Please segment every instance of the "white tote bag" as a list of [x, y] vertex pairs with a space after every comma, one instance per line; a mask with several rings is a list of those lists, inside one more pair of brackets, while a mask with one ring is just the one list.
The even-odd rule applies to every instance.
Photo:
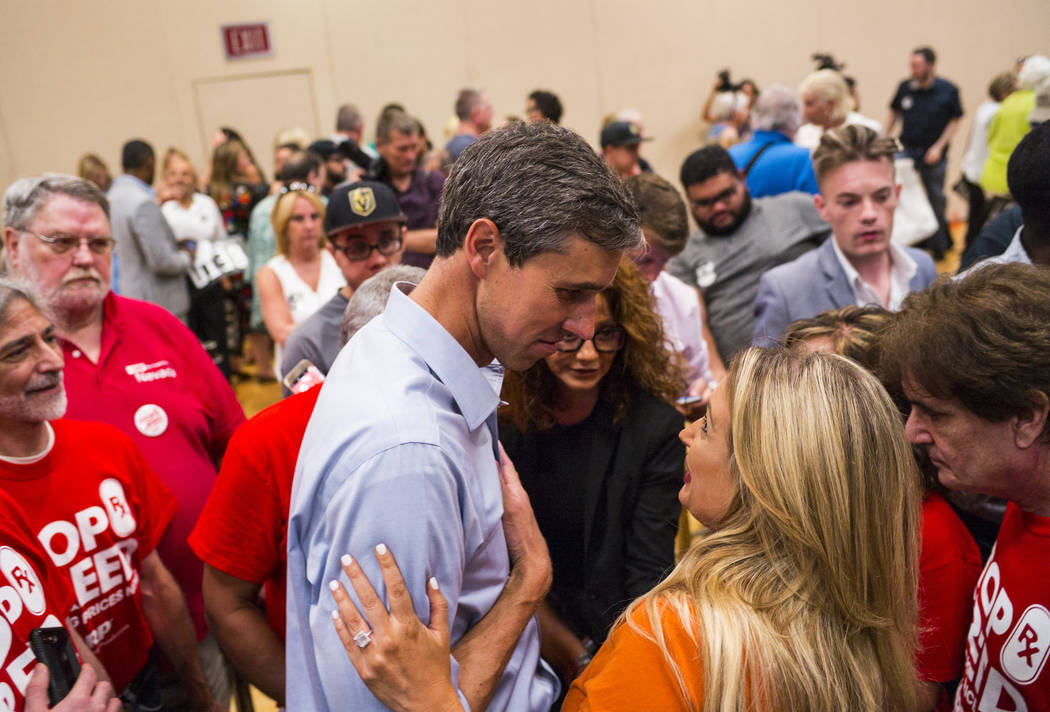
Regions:
[[897, 183], [901, 186], [899, 201], [895, 211], [892, 238], [893, 242], [903, 245], [913, 245], [933, 235], [938, 230], [938, 222], [928, 199], [919, 175], [914, 166], [912, 159], [904, 157], [895, 158], [895, 171]]

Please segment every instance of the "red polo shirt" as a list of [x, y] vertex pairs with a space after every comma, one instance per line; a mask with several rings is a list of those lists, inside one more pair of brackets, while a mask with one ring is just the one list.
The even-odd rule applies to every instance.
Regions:
[[65, 363], [64, 380], [69, 402], [67, 418], [107, 422], [129, 435], [154, 470], [175, 496], [179, 506], [157, 549], [161, 557], [183, 589], [199, 639], [206, 632], [201, 591], [202, 564], [185, 543], [208, 496], [229, 437], [245, 418], [233, 391], [190, 330], [166, 310], [155, 305], [110, 294], [105, 297], [99, 363], [93, 363], [72, 343], [62, 340]]
[[294, 472], [302, 440], [321, 389], [316, 386], [305, 392], [293, 395], [259, 413], [238, 429], [231, 442], [216, 484], [188, 542], [201, 559], [216, 569], [243, 580], [265, 585], [267, 619], [270, 626], [281, 640], [285, 639], [286, 576], [287, 564], [287, 525]]

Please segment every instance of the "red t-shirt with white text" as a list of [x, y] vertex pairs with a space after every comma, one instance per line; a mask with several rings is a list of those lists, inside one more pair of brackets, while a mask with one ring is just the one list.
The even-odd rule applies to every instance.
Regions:
[[109, 294], [104, 301], [100, 357], [94, 364], [73, 343], [61, 341], [65, 359], [64, 382], [68, 397], [67, 418], [109, 423], [131, 437], [151, 467], [177, 498], [178, 508], [157, 550], [183, 591], [199, 640], [206, 632], [201, 589], [202, 563], [185, 544], [212, 487], [226, 444], [245, 417], [233, 391], [190, 330], [162, 306]]
[[22, 507], [30, 526], [52, 563], [69, 579], [75, 598], [69, 620], [98, 656], [120, 692], [145, 664], [153, 641], [142, 610], [139, 570], [141, 561], [153, 552], [176, 508], [175, 498], [149, 467], [130, 438], [107, 424], [61, 420], [51, 423], [55, 434], [53, 447], [44, 457], [30, 464], [14, 464], [0, 460], [0, 486]]
[[214, 568], [243, 580], [265, 585], [266, 608], [269, 625], [283, 642], [285, 635], [286, 574], [287, 560], [287, 524], [294, 471], [303, 436], [321, 389], [315, 386], [306, 392], [294, 395], [262, 411], [239, 428], [231, 440], [217, 480], [189, 542], [200, 558]]
[[23, 710], [25, 690], [37, 660], [29, 646], [29, 633], [36, 628], [62, 626], [72, 604], [73, 596], [65, 577], [52, 565], [36, 540], [32, 530], [14, 499], [0, 489], [0, 712]]
[[965, 671], [955, 699], [955, 710], [987, 712], [1050, 712], [1050, 581], [1045, 568], [1050, 560], [1050, 518], [1023, 512], [1015, 503], [1009, 503], [995, 546], [978, 582], [973, 599], [973, 620], [967, 636]]

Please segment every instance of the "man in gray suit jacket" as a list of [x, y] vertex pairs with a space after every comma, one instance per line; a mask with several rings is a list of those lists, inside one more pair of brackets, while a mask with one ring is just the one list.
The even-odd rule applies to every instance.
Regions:
[[754, 305], [756, 320], [752, 343], [765, 347], [779, 341], [786, 327], [793, 321], [814, 316], [822, 311], [854, 304], [875, 304], [894, 311], [910, 291], [924, 289], [937, 278], [936, 268], [930, 256], [918, 249], [901, 247], [891, 242], [893, 219], [900, 188], [895, 184], [893, 161], [897, 143], [863, 126], [849, 125], [825, 133], [812, 157], [820, 189], [814, 200], [818, 213], [832, 226], [832, 236], [817, 249], [804, 254], [795, 260], [770, 270], [761, 277]]
[[110, 204], [112, 233], [116, 241], [120, 293], [124, 296], [154, 303], [167, 309], [185, 323], [190, 309], [186, 273], [192, 264], [193, 246], [179, 244], [163, 216], [152, 187], [155, 170], [155, 156], [152, 148], [142, 140], [130, 140], [122, 148], [122, 165], [124, 174], [115, 179], [107, 194]]

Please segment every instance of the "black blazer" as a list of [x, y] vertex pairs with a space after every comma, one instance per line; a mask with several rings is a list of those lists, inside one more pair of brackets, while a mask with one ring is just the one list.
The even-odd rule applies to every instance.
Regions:
[[[676, 496], [683, 483], [685, 446], [677, 439], [684, 420], [674, 408], [653, 396], [635, 396], [630, 413], [618, 428], [612, 425], [612, 408], [601, 401], [590, 417], [591, 427], [583, 429], [578, 446], [590, 452], [584, 507], [584, 586], [573, 591], [559, 587], [559, 572], [555, 569], [549, 599], [564, 621], [580, 637], [588, 636], [600, 643], [606, 638], [609, 627], [630, 601], [654, 587], [674, 565], [674, 546], [681, 506]], [[547, 431], [521, 432], [506, 423], [500, 429], [500, 438], [518, 471], [527, 492], [537, 477], [558, 477], [557, 469], [539, 463], [551, 461]]]

